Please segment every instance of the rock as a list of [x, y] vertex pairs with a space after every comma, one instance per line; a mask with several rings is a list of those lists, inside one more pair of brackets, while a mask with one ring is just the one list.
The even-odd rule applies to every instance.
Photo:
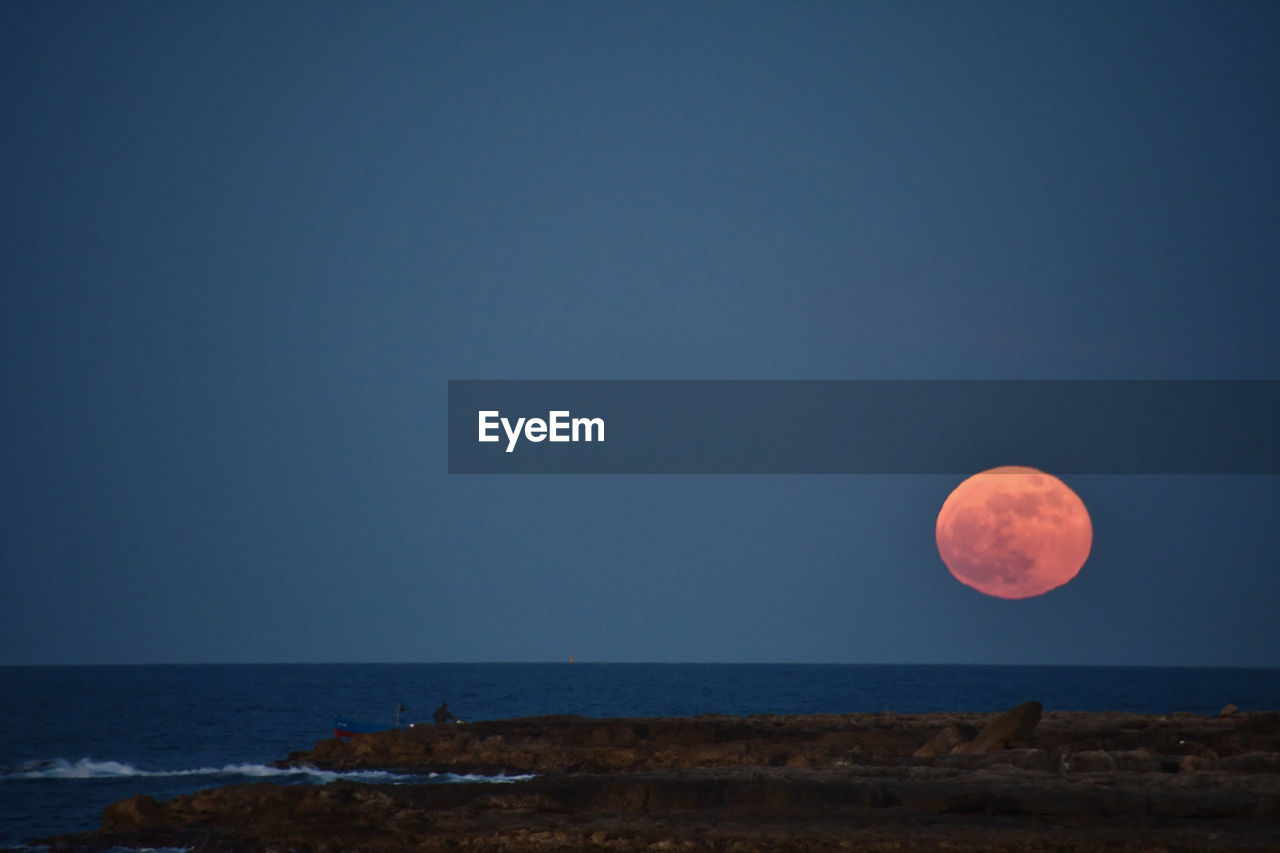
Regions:
[[931, 757], [949, 754], [957, 747], [971, 741], [977, 735], [977, 729], [969, 725], [954, 723], [949, 725], [937, 733], [913, 754], [917, 757]]
[[1263, 752], [1250, 752], [1218, 759], [1213, 764], [1213, 770], [1232, 773], [1265, 773], [1280, 774], [1280, 754]]
[[122, 831], [133, 830], [152, 826], [163, 820], [166, 811], [155, 798], [149, 795], [140, 794], [108, 805], [103, 811], [102, 828], [108, 831]]
[[1232, 717], [1237, 715], [1240, 709], [1235, 705], [1229, 703], [1222, 708], [1219, 714], [1220, 717]]
[[1021, 770], [1027, 770], [1042, 773], [1059, 773], [1061, 769], [1062, 757], [1059, 753], [1038, 749], [1016, 749], [991, 752], [981, 758], [978, 767], [991, 768], [1004, 765]]
[[1118, 770], [1123, 772], [1146, 773], [1155, 773], [1160, 772], [1161, 768], [1159, 760], [1150, 754], [1142, 750], [1121, 750], [1110, 753], [1116, 763]]
[[1064, 767], [1064, 772], [1071, 773], [1114, 773], [1118, 768], [1117, 761], [1112, 754], [1102, 750], [1088, 750], [1065, 756]]
[[[660, 849], [715, 851], [792, 851], [852, 849], [874, 853], [911, 849], [948, 850], [957, 853], [1036, 851], [1100, 853], [1104, 851], [1271, 850], [1280, 834], [1280, 778], [1265, 774], [1248, 779], [1248, 788], [1226, 774], [1202, 774], [1193, 780], [1159, 774], [1120, 774], [1083, 780], [1023, 771], [1008, 763], [976, 771], [901, 765], [833, 772], [800, 767], [740, 772], [725, 769], [639, 774], [578, 774], [545, 776], [517, 784], [383, 785], [339, 781], [323, 787], [278, 785], [270, 782], [213, 789], [160, 802], [137, 796], [108, 810], [117, 816], [134, 815], [142, 822], [93, 835], [60, 839], [52, 848], [61, 851], [180, 846], [198, 850], [387, 853], [391, 851], [499, 853], [528, 850], [585, 850], [606, 848], [621, 853]], [[1070, 757], [1100, 767], [1117, 763], [1107, 751], [1087, 750]], [[1028, 756], [1038, 750], [1012, 750], [997, 757]], [[1084, 834], [1071, 834], [1070, 827], [1086, 827]]]
[[[1280, 713], [1255, 710], [1231, 720], [1196, 713], [1157, 717], [1115, 712], [1042, 712], [1037, 702], [999, 714], [867, 714], [590, 720], [572, 717], [529, 718], [366, 735], [357, 743], [324, 742], [290, 758], [341, 770], [362, 766], [424, 773], [436, 769], [483, 773], [529, 768], [537, 778], [512, 784], [386, 785], [336, 781], [324, 786], [294, 786], [263, 782], [210, 789], [158, 802], [150, 796], [131, 797], [105, 809], [100, 831], [52, 840], [47, 847], [67, 853], [139, 847], [226, 851], [505, 853], [533, 849], [639, 851], [645, 850], [786, 851], [853, 849], [873, 853], [912, 849], [1097, 853], [1121, 851], [1280, 850]], [[1034, 732], [1034, 749], [1017, 746]]]
[[[1228, 719], [1197, 713], [1149, 716], [1118, 712], [1044, 712], [1036, 723], [1034, 703], [1002, 715], [959, 712], [924, 714], [861, 714], [733, 717], [709, 715], [687, 718], [646, 718], [595, 720], [563, 716], [475, 722], [464, 726], [430, 726], [362, 735], [348, 743], [324, 739], [311, 751], [294, 753], [276, 766], [310, 765], [325, 770], [388, 769], [414, 773], [437, 772], [471, 773], [648, 772], [671, 769], [785, 766], [792, 756], [803, 754], [811, 768], [880, 764], [909, 758], [916, 763], [938, 764], [979, 758], [996, 750], [1030, 747], [1061, 755], [1101, 749], [1117, 757], [1121, 770], [1149, 765], [1137, 754], [1121, 760], [1120, 753], [1140, 751], [1152, 756], [1172, 757], [1167, 773], [1177, 772], [1177, 758], [1186, 754], [1226, 756], [1248, 753], [1280, 753], [1280, 713], [1255, 709]], [[1025, 713], [1021, 725], [1007, 718]]]
[[982, 729], [972, 741], [955, 747], [951, 750], [952, 754], [981, 754], [996, 749], [1002, 749], [1016, 742], [1026, 740], [1040, 720], [1043, 710], [1041, 703], [1037, 701], [1031, 701], [1018, 706], [998, 716]]

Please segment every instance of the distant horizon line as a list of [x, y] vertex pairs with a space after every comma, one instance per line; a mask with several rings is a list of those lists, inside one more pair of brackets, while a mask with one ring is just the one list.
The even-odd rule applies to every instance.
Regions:
[[113, 667], [205, 667], [330, 666], [709, 666], [848, 667], [952, 667], [1120, 669], [1125, 668], [1219, 670], [1280, 670], [1280, 665], [1232, 664], [1076, 663], [904, 662], [892, 663], [886, 662], [716, 661], [661, 661], [553, 660], [524, 661], [516, 660], [494, 660], [490, 661], [209, 661], [183, 662], [168, 661], [116, 662], [0, 663], [0, 669], [36, 668]]

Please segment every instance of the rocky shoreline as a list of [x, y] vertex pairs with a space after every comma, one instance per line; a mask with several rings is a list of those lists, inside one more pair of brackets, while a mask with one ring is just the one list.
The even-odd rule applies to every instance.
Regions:
[[1042, 711], [1037, 702], [999, 714], [885, 714], [627, 719], [548, 717], [414, 728], [321, 742], [278, 763], [335, 770], [382, 769], [416, 773], [538, 774], [527, 781], [502, 784], [401, 785], [336, 782], [320, 787], [262, 783], [211, 789], [163, 802], [141, 795], [108, 806], [97, 832], [48, 840], [55, 850], [180, 846], [202, 851], [355, 851], [680, 850], [733, 851], [766, 850], [1280, 850], [1280, 712], [1234, 712], [1219, 717]]

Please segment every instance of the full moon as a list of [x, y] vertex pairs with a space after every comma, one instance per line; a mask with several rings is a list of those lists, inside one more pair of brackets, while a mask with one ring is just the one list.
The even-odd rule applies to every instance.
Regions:
[[941, 558], [955, 579], [985, 594], [1006, 599], [1019, 599], [1041, 595], [1072, 580], [1086, 561], [1092, 544], [1092, 523], [1082, 500], [1058, 478], [1030, 467], [1005, 466], [978, 473], [961, 482], [943, 503], [936, 522], [936, 542]]

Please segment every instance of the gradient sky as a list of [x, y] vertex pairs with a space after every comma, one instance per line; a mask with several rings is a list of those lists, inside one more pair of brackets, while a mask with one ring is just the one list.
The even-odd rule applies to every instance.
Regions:
[[568, 660], [1280, 665], [1280, 477], [1068, 477], [1095, 520], [1094, 554], [1074, 583], [1038, 599], [1004, 602], [954, 582], [936, 555], [933, 523], [954, 476], [451, 476], [446, 473], [447, 379], [1149, 379], [1280, 378], [1280, 7], [1273, 3], [936, 2], [172, 3], [0, 3], [0, 94], [3, 239], [0, 243], [0, 567], [5, 590], [0, 663]]

